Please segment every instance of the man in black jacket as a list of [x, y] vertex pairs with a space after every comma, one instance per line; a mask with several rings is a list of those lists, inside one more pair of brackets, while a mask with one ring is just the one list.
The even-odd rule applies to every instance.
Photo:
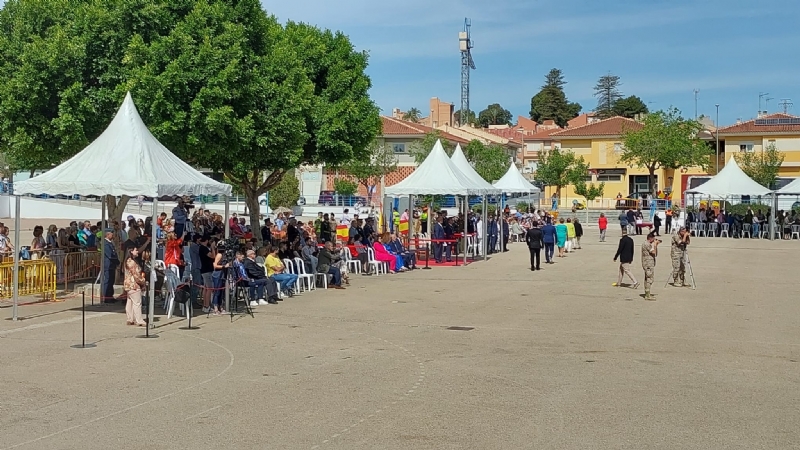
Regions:
[[634, 289], [638, 288], [639, 283], [635, 278], [630, 269], [630, 264], [632, 263], [634, 256], [634, 240], [628, 236], [627, 230], [623, 229], [622, 234], [617, 251], [613, 259], [616, 262], [619, 257], [620, 263], [618, 281], [615, 285], [616, 287], [620, 287], [622, 283], [624, 275], [627, 275], [633, 283], [633, 287]]
[[[250, 292], [251, 306], [254, 301], [259, 305], [270, 304], [277, 304], [277, 289], [274, 284], [266, 275], [264, 269], [256, 264], [255, 259], [255, 250], [247, 250], [247, 258], [242, 261], [243, 266], [248, 279], [248, 284]], [[266, 290], [275, 292], [268, 295], [267, 301], [265, 302], [264, 290], [270, 286], [273, 288]]]
[[537, 223], [529, 229], [526, 234], [526, 242], [530, 251], [531, 271], [540, 270], [540, 251], [544, 245], [543, 240], [543, 235], [538, 223]]
[[114, 235], [111, 231], [105, 234], [103, 257], [104, 255], [104, 270], [103, 291], [101, 301], [103, 303], [114, 303], [117, 301], [114, 297], [115, 292], [114, 287], [117, 270], [120, 264], [120, 260], [112, 239]]

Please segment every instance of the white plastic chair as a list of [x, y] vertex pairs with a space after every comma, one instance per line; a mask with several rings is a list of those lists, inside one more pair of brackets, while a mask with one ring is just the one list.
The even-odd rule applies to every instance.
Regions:
[[716, 223], [710, 223], [708, 224], [708, 228], [707, 235], [710, 237], [716, 237], [716, 232], [718, 228], [718, 224]]
[[721, 228], [720, 237], [730, 237], [729, 232], [729, 224], [727, 223], [723, 223], [722, 225], [721, 223]]
[[368, 266], [375, 268], [375, 274], [380, 275], [382, 270], [384, 274], [388, 274], [388, 266], [385, 262], [377, 261], [375, 258], [375, 254], [373, 248], [367, 248], [368, 260]]
[[800, 225], [791, 225], [791, 232], [790, 239], [796, 239], [800, 240]]
[[702, 236], [707, 237], [706, 228], [707, 230], [707, 224], [705, 223], [699, 223], [697, 227], [697, 235], [698, 237], [702, 235]]
[[689, 229], [690, 235], [698, 236], [698, 223], [696, 222], [691, 222], [689, 226]]
[[353, 259], [349, 249], [349, 248], [342, 248], [342, 254], [348, 268], [349, 272], [357, 274], [361, 274], [361, 262], [357, 259]]
[[475, 237], [471, 235], [467, 235], [466, 238], [466, 252], [468, 255], [472, 254], [475, 249]]
[[287, 273], [299, 275], [295, 284], [295, 291], [300, 294], [301, 290], [301, 286], [299, 274], [297, 270], [295, 269], [293, 261], [290, 259], [286, 258], [282, 260], [287, 272]]
[[305, 269], [305, 263], [302, 258], [297, 257], [293, 260], [298, 270], [297, 272], [298, 278], [301, 288], [304, 288], [308, 291], [312, 290], [316, 288], [314, 279], [316, 275], [307, 273]]
[[747, 234], [747, 237], [750, 238], [752, 237], [751, 232], [751, 230], [752, 224], [743, 224], [742, 237], [743, 239], [744, 237], [744, 235]]

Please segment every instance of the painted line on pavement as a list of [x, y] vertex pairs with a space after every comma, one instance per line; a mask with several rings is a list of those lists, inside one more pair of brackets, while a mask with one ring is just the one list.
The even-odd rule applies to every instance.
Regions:
[[[0, 337], [4, 337], [10, 334], [38, 329], [58, 325], [77, 322], [79, 322], [83, 319], [79, 316], [73, 318], [56, 320], [54, 321], [38, 323], [12, 329], [0, 331]], [[113, 314], [113, 312], [99, 312], [86, 315], [86, 320]]]

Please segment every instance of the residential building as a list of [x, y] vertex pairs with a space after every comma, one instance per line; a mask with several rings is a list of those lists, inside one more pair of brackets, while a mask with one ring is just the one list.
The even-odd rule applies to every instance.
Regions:
[[422, 114], [430, 113], [429, 115], [421, 119], [419, 123], [432, 128], [438, 128], [442, 126], [452, 126], [454, 123], [454, 105], [451, 103], [441, 101], [438, 97], [434, 97], [430, 99], [428, 111], [423, 110]]
[[499, 145], [505, 148], [510, 161], [515, 161], [518, 152], [521, 147], [521, 136], [518, 131], [515, 137], [513, 132], [505, 133], [509, 137], [505, 137], [495, 132], [508, 130], [517, 131], [510, 128], [500, 129], [485, 129], [466, 125], [461, 127], [443, 126], [437, 127], [441, 131], [468, 141], [477, 140], [486, 145]]
[[719, 128], [718, 133], [719, 135], [722, 165], [732, 155], [743, 152], [760, 152], [772, 145], [784, 154], [785, 159], [779, 171], [779, 177], [800, 177], [800, 117], [781, 113], [777, 113]]

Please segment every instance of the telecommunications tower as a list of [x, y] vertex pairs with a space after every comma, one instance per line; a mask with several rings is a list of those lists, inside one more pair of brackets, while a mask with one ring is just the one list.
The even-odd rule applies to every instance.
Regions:
[[468, 118], [470, 108], [469, 104], [470, 94], [470, 70], [476, 69], [471, 53], [473, 46], [470, 33], [471, 22], [469, 18], [465, 18], [463, 31], [459, 33], [459, 43], [461, 55], [461, 106], [459, 116], [459, 125], [463, 125]]

